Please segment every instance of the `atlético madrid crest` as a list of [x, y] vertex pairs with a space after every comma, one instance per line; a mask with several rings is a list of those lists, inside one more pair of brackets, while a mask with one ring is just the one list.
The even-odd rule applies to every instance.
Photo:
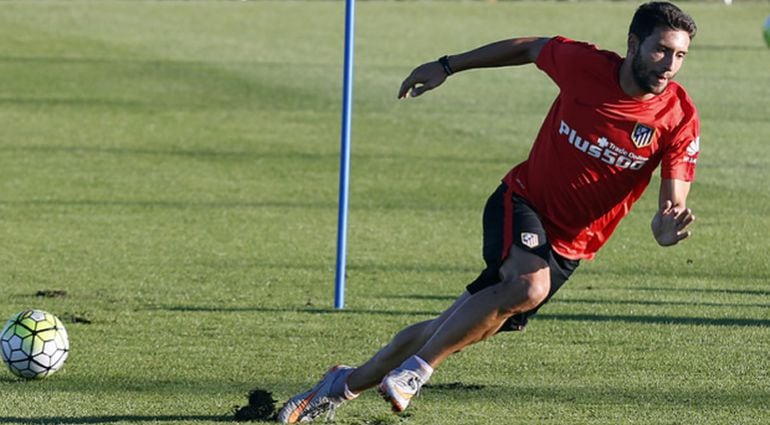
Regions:
[[537, 234], [528, 232], [522, 232], [521, 235], [521, 240], [522, 244], [530, 248], [534, 248], [540, 245], [539, 238]]
[[655, 129], [651, 127], [641, 123], [637, 122], [631, 133], [631, 139], [634, 144], [637, 148], [642, 148], [647, 146], [651, 144], [655, 133]]

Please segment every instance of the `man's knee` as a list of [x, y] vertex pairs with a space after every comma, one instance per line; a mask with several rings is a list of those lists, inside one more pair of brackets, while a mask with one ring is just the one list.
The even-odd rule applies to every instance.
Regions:
[[501, 312], [507, 315], [512, 315], [528, 311], [534, 309], [547, 299], [550, 289], [550, 276], [547, 268], [523, 275], [504, 276], [501, 285], [505, 294], [502, 298]]

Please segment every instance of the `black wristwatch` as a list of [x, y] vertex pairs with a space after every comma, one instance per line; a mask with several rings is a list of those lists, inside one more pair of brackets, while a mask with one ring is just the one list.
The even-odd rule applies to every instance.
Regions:
[[439, 64], [440, 63], [444, 70], [447, 75], [448, 76], [452, 75], [454, 72], [450, 66], [448, 61], [448, 57], [449, 56], [445, 55], [438, 59]]

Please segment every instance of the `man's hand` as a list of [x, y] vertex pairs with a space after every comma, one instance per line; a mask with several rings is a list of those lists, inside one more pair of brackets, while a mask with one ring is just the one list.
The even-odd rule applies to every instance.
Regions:
[[447, 79], [447, 74], [441, 64], [437, 62], [429, 62], [419, 66], [413, 70], [407, 78], [403, 82], [399, 90], [398, 95], [399, 99], [404, 98], [415, 97], [442, 84]]
[[682, 210], [675, 209], [671, 201], [666, 201], [659, 211], [654, 215], [651, 226], [653, 234], [657, 242], [662, 246], [668, 246], [677, 244], [680, 241], [688, 238], [691, 234], [686, 228], [694, 221], [695, 217], [690, 209], [686, 208]]

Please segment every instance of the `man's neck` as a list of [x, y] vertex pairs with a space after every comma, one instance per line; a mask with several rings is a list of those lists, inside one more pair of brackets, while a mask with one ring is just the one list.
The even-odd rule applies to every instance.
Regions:
[[631, 58], [625, 57], [619, 71], [619, 83], [621, 88], [624, 92], [628, 96], [638, 100], [648, 100], [655, 96], [654, 94], [643, 91], [636, 82], [633, 77], [631, 66]]

